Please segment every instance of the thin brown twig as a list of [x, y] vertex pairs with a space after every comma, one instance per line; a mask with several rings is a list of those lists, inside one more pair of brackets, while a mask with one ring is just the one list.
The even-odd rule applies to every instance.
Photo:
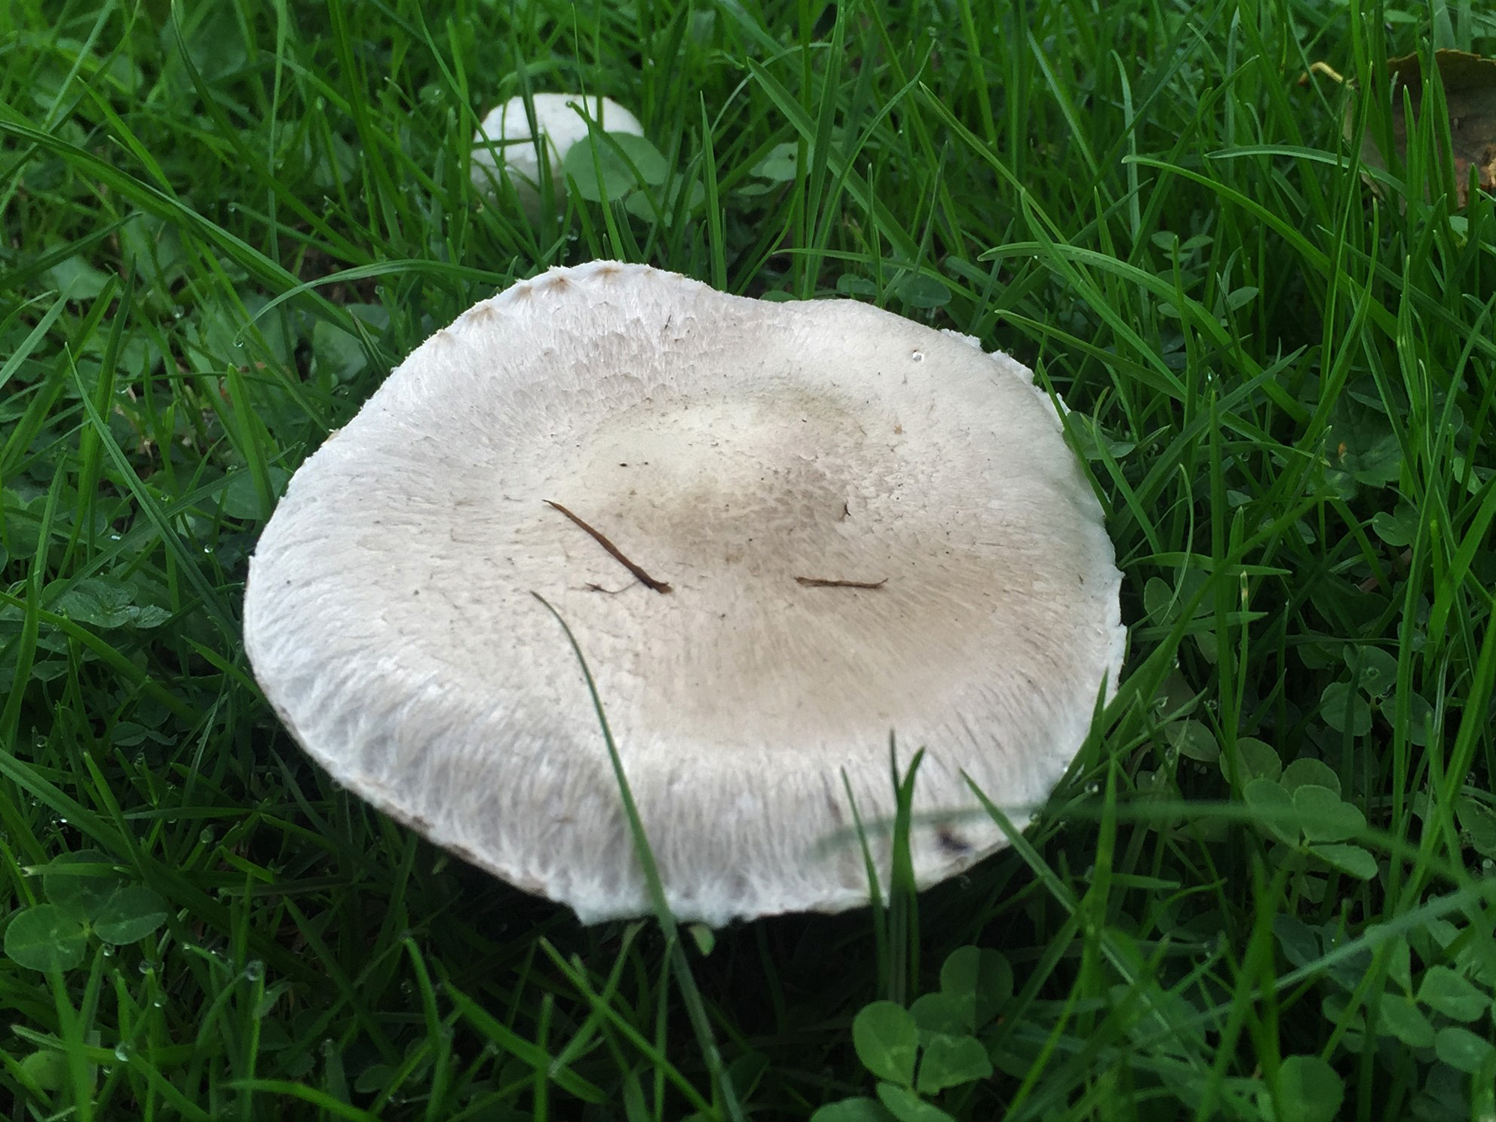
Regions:
[[837, 579], [827, 579], [796, 576], [795, 580], [801, 585], [807, 587], [838, 588], [848, 588], [874, 590], [882, 588], [887, 582], [887, 577], [875, 582], [871, 582]]
[[561, 513], [586, 532], [616, 560], [629, 570], [634, 577], [651, 590], [661, 593], [670, 593], [672, 589], [669, 583], [657, 580], [630, 559], [603, 534], [563, 505], [550, 500], [542, 500]]

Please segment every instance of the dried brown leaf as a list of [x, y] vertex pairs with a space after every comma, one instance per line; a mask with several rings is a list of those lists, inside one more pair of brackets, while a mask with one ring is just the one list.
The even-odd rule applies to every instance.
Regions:
[[[1460, 51], [1441, 49], [1434, 52], [1434, 61], [1442, 82], [1449, 116], [1458, 205], [1463, 206], [1468, 202], [1470, 169], [1477, 168], [1479, 190], [1496, 193], [1496, 60]], [[1420, 111], [1423, 88], [1421, 56], [1415, 54], [1388, 60], [1388, 74], [1391, 82], [1393, 143], [1399, 158], [1405, 158], [1408, 129], [1404, 103], [1404, 89], [1415, 116]], [[1385, 168], [1387, 164], [1369, 131], [1362, 138], [1362, 161], [1369, 166]], [[1346, 122], [1347, 136], [1352, 139], [1352, 113], [1348, 111]]]

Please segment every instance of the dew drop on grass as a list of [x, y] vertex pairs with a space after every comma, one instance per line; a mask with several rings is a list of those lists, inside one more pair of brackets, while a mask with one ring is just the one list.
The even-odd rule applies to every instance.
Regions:
[[211, 827], [205, 827], [200, 834], [200, 842], [205, 845], [209, 845], [213, 843], [215, 835], [215, 830]]
[[130, 1047], [127, 1043], [121, 1042], [114, 1047], [114, 1056], [122, 1063], [129, 1063], [131, 1056], [131, 1051]]
[[165, 1004], [165, 1000], [163, 996], [157, 996], [151, 1000], [152, 1007], [159, 1010], [164, 1008]]
[[243, 972], [243, 976], [247, 981], [254, 982], [258, 981], [264, 977], [264, 965], [262, 961], [258, 960], [251, 960], [246, 965]]
[[112, 958], [115, 952], [114, 946], [110, 944], [105, 944], [102, 949], [103, 958]]

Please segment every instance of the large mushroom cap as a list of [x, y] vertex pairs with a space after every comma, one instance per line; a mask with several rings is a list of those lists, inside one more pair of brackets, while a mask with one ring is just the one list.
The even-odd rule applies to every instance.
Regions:
[[[1055, 408], [1013, 359], [854, 301], [773, 303], [735, 297], [654, 268], [599, 262], [549, 272], [478, 304], [416, 349], [351, 421], [298, 470], [252, 557], [245, 606], [245, 644], [259, 683], [294, 737], [340, 782], [433, 840], [520, 887], [569, 904], [585, 922], [643, 913], [650, 907], [603, 737], [572, 650], [536, 591], [569, 622], [592, 669], [674, 913], [709, 923], [795, 910], [836, 911], [867, 902], [868, 882], [846, 788], [865, 823], [893, 815], [887, 738], [927, 753], [915, 787], [912, 861], [922, 885], [953, 875], [1004, 844], [1002, 832], [978, 809], [963, 772], [1022, 823], [1047, 796], [1082, 745], [1102, 681], [1115, 682], [1122, 661], [1119, 579], [1098, 501], [1063, 439]], [[650, 589], [553, 502], [585, 521], [668, 592]], [[887, 884], [888, 840], [874, 829], [874, 851]]]

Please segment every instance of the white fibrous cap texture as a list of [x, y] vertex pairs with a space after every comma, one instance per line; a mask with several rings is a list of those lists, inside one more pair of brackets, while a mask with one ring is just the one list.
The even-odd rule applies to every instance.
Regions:
[[[537, 147], [522, 97], [517, 96], [492, 109], [481, 122], [475, 136], [470, 169], [474, 185], [488, 193], [497, 183], [501, 166], [507, 171], [527, 209], [538, 206], [541, 178]], [[549, 174], [559, 196], [564, 196], [565, 184], [562, 178], [562, 162], [571, 147], [589, 136], [588, 116], [604, 131], [644, 136], [642, 125], [632, 113], [612, 99], [560, 93], [539, 93], [531, 96], [536, 126], [548, 160]]]
[[[1097, 497], [1067, 444], [1055, 407], [1014, 359], [855, 301], [768, 302], [736, 297], [654, 268], [596, 262], [546, 273], [476, 305], [409, 355], [356, 416], [295, 473], [249, 564], [245, 643], [256, 677], [291, 734], [336, 780], [437, 843], [524, 889], [570, 905], [584, 922], [647, 913], [649, 896], [602, 731], [573, 648], [537, 593], [568, 622], [591, 669], [673, 913], [710, 924], [788, 911], [837, 911], [869, 901], [864, 836], [885, 890], [891, 861], [891, 733], [903, 764], [924, 749], [913, 795], [912, 860], [921, 886], [952, 876], [1006, 843], [967, 782], [1025, 825], [1083, 746], [1097, 701], [1113, 691], [1125, 653], [1117, 568]], [[659, 586], [644, 584], [599, 538]]]

